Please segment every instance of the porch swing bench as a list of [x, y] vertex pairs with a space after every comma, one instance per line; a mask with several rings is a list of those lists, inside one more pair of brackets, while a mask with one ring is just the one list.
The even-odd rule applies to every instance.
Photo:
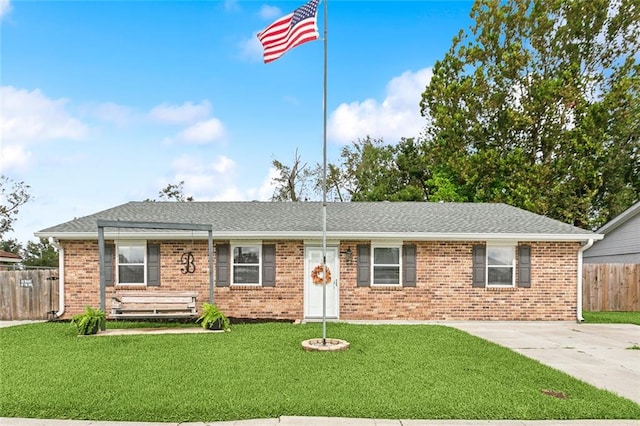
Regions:
[[189, 318], [198, 316], [196, 305], [196, 293], [188, 292], [124, 292], [112, 296], [111, 313], [110, 317], [116, 319], [173, 318]]

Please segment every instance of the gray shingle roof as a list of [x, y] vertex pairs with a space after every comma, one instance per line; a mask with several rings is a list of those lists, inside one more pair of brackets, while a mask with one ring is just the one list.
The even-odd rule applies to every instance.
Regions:
[[[391, 236], [426, 238], [452, 234], [459, 236], [476, 234], [491, 235], [503, 238], [507, 235], [520, 235], [524, 236], [545, 235], [547, 239], [557, 236], [568, 239], [584, 240], [598, 235], [555, 220], [504, 204], [461, 203], [391, 202], [354, 202], [350, 203], [327, 203], [327, 235], [331, 238], [361, 237], [370, 234], [380, 237]], [[317, 238], [322, 231], [322, 205], [318, 202], [130, 202], [119, 206], [41, 230], [36, 235], [64, 238], [90, 234], [97, 236], [97, 219], [146, 222], [164, 222], [212, 224], [214, 235], [267, 237], [290, 236]], [[145, 232], [138, 229], [119, 229], [120, 234]], [[166, 233], [174, 233], [177, 231], [158, 231]]]

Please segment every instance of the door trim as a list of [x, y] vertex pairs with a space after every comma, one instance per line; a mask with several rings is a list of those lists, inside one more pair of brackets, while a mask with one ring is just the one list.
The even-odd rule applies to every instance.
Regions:
[[[328, 267], [331, 268], [332, 274], [332, 281], [336, 281], [335, 288], [335, 295], [334, 299], [335, 307], [335, 315], [331, 315], [327, 314], [327, 319], [335, 320], [339, 319], [340, 311], [340, 270], [339, 245], [326, 245], [327, 253], [331, 250], [335, 252], [334, 268], [327, 262]], [[307, 291], [309, 287], [314, 285], [311, 281], [311, 271], [308, 266], [308, 255], [309, 249], [313, 249], [322, 250], [322, 246], [314, 245], [305, 245], [304, 250], [304, 268], [303, 291], [303, 315], [304, 319], [316, 320], [322, 318], [322, 315], [313, 316], [309, 315], [308, 308]], [[327, 313], [329, 310], [329, 304], [331, 301], [327, 297]]]

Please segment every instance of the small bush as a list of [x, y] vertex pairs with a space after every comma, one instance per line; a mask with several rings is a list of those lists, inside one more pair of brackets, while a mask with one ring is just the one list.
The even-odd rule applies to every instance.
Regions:
[[226, 331], [230, 331], [230, 321], [216, 306], [209, 303], [203, 303], [202, 308], [202, 315], [195, 322], [201, 322], [202, 327], [208, 329], [220, 329]]
[[76, 326], [79, 335], [88, 335], [95, 334], [100, 330], [106, 330], [106, 313], [99, 309], [94, 309], [89, 306], [87, 306], [84, 313], [75, 315], [71, 319], [72, 323]]

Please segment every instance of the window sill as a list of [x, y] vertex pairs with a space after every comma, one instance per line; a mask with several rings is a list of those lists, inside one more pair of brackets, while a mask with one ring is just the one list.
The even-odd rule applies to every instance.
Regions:
[[258, 284], [232, 284], [229, 286], [231, 290], [258, 290], [263, 288], [262, 285]]
[[370, 287], [371, 290], [379, 290], [383, 291], [402, 290], [404, 286], [398, 285], [382, 285], [372, 284]]
[[485, 289], [488, 291], [516, 291], [517, 289], [517, 287], [513, 286], [487, 286]]

